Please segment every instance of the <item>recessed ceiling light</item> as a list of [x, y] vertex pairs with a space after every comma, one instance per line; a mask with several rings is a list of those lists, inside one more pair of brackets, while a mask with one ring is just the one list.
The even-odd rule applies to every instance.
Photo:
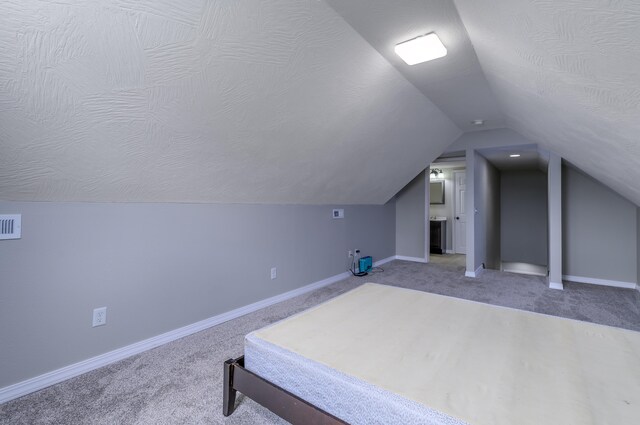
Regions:
[[431, 33], [400, 43], [395, 46], [395, 52], [409, 65], [413, 65], [445, 56], [447, 54], [447, 50], [435, 33]]
[[509, 156], [512, 158], [516, 158], [522, 156], [519, 154], [510, 154]]
[[471, 121], [471, 124], [478, 126], [480, 126], [484, 125], [485, 121], [481, 119], [478, 119]]

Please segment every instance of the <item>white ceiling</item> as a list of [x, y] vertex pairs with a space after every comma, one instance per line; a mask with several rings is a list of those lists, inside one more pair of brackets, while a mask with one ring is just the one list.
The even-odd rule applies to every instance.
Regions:
[[[516, 146], [507, 146], [478, 149], [478, 152], [486, 158], [493, 166], [502, 171], [514, 171], [537, 170], [542, 171], [546, 173], [548, 166], [549, 156], [548, 152], [541, 151], [536, 145], [520, 145]], [[511, 157], [512, 154], [517, 154], [519, 157]]]
[[575, 165], [636, 203], [640, 204], [640, 50], [640, 1], [530, 0], [454, 0], [472, 41], [482, 67], [506, 117], [507, 126], [565, 158]]
[[155, 202], [228, 202], [317, 204], [330, 203], [385, 203], [462, 133], [453, 122], [368, 44], [324, 2], [288, 0], [207, 1], [132, 0], [51, 2], [4, 0], [0, 22], [0, 200]]
[[[3, 0], [0, 16], [0, 199], [44, 201], [323, 203], [384, 203], [460, 136], [462, 130], [472, 132], [471, 119], [487, 119], [485, 129], [506, 126], [562, 157], [640, 205], [640, 2], [619, 0], [597, 2], [578, 0], [346, 0], [246, 0], [239, 2], [204, 0], [106, 0], [54, 2]], [[436, 30], [450, 52], [445, 58], [410, 67], [393, 54], [394, 44]]]
[[[504, 127], [504, 117], [498, 106], [480, 66], [471, 42], [453, 2], [449, 0], [348, 0], [326, 0], [330, 5], [370, 44], [414, 85], [451, 118], [461, 130], [470, 131]], [[402, 61], [394, 52], [395, 44], [435, 31], [448, 50], [447, 57], [411, 66]], [[486, 123], [481, 127], [473, 126], [470, 121], [482, 118]]]

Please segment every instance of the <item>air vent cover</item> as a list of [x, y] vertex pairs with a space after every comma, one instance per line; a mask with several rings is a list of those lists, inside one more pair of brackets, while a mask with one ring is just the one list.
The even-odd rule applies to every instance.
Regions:
[[21, 239], [21, 214], [14, 214], [12, 215], [0, 215], [0, 240], [13, 239]]

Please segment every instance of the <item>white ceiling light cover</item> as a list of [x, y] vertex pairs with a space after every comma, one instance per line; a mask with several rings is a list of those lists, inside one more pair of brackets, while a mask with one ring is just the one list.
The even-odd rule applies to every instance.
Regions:
[[447, 50], [435, 32], [415, 38], [396, 45], [395, 47], [395, 51], [409, 66], [443, 57], [447, 55]]

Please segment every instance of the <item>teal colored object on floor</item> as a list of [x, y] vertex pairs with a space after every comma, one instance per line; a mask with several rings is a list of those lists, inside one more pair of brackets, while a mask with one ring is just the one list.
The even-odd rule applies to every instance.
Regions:
[[369, 272], [372, 268], [372, 258], [371, 256], [367, 256], [359, 259], [359, 272]]

